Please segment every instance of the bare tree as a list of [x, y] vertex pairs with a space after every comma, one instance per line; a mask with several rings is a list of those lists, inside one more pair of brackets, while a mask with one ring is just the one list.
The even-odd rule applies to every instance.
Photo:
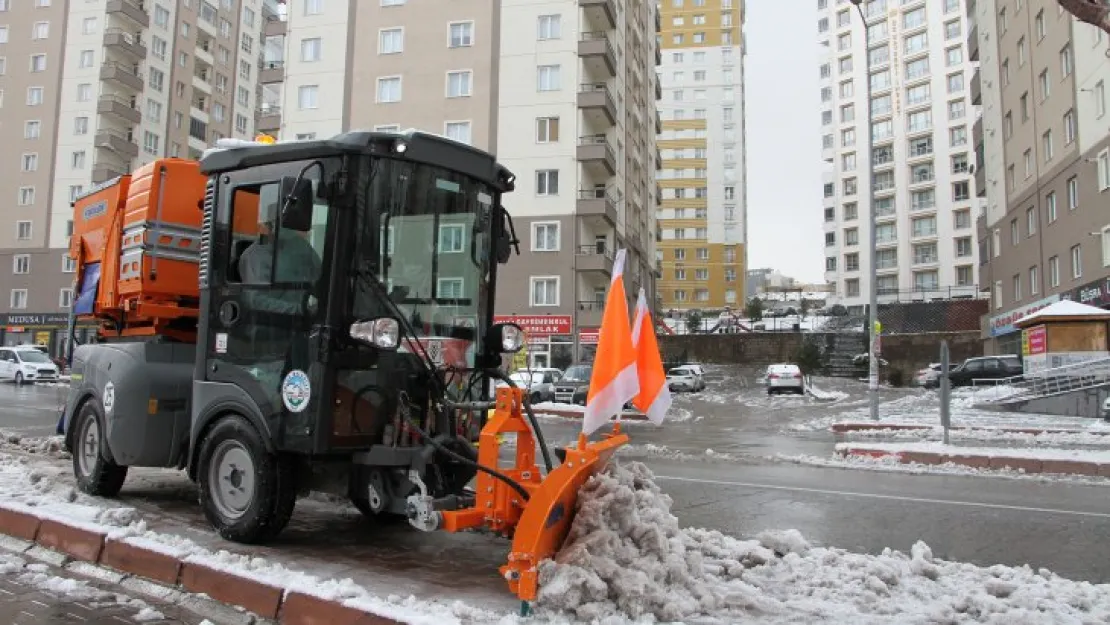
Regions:
[[1110, 6], [1103, 0], [1058, 0], [1059, 5], [1078, 20], [1096, 27], [1110, 35]]

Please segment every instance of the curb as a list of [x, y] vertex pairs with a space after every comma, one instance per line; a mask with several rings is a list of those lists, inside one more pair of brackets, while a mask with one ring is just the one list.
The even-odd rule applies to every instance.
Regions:
[[0, 533], [35, 544], [78, 561], [100, 566], [150, 582], [192, 594], [203, 594], [218, 602], [242, 609], [280, 625], [404, 625], [403, 622], [346, 605], [343, 600], [330, 600], [314, 596], [300, 589], [287, 588], [241, 574], [220, 570], [192, 560], [186, 555], [176, 555], [143, 546], [125, 538], [117, 539], [100, 530], [79, 526], [0, 503]]
[[1027, 474], [1060, 474], [1102, 477], [1110, 477], [1110, 464], [1084, 461], [977, 455], [972, 454], [908, 451], [894, 451], [861, 447], [850, 447], [835, 451], [842, 457], [886, 458], [893, 457], [903, 464], [939, 465], [949, 463], [972, 468], [996, 470], [1019, 470]]
[[[986, 431], [1038, 435], [1043, 434], [1088, 433], [1093, 435], [1110, 436], [1110, 430], [1083, 430], [1071, 428], [1036, 427], [988, 427], [966, 426], [951, 426], [950, 430], [967, 431]], [[835, 433], [846, 433], [856, 431], [896, 430], [903, 431], [939, 430], [942, 426], [910, 424], [888, 424], [868, 422], [845, 422], [832, 424], [829, 430]]]

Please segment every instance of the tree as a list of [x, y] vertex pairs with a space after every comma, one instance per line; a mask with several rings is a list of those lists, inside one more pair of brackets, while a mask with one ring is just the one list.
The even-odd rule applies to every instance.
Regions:
[[802, 319], [805, 319], [811, 309], [811, 305], [809, 301], [803, 297], [800, 301], [799, 313]]
[[700, 333], [702, 329], [701, 325], [702, 318], [700, 312], [697, 310], [690, 310], [687, 314], [686, 320], [688, 329], [687, 330], [688, 333]]
[[1078, 20], [1098, 28], [1110, 35], [1110, 6], [1103, 0], [1058, 0], [1059, 5]]
[[746, 303], [744, 315], [753, 322], [757, 321], [761, 321], [763, 317], [763, 301], [756, 297], [754, 297]]

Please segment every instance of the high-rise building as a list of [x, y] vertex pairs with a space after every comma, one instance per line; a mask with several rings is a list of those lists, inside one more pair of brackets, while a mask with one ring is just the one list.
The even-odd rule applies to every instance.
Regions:
[[489, 151], [496, 148], [499, 79], [500, 3], [487, 0], [453, 0], [449, 2], [418, 2], [402, 0], [361, 1], [355, 0], [294, 2], [286, 6], [267, 0], [268, 14], [262, 63], [262, 98], [258, 129], [286, 139], [326, 138], [350, 129], [398, 130], [412, 128], [444, 135]]
[[[968, 88], [975, 65], [967, 52], [965, 0], [873, 0], [865, 3], [866, 30], [854, 6], [846, 0], [818, 0], [818, 38], [827, 51], [819, 68], [821, 85], [822, 155], [828, 170], [824, 173], [825, 279], [837, 287], [829, 302], [862, 314], [869, 300], [871, 270], [868, 246], [871, 234], [871, 190], [874, 194], [877, 292], [879, 304], [900, 299], [938, 299], [979, 296], [974, 221], [979, 202], [973, 189], [971, 127], [978, 115]], [[868, 87], [873, 117], [868, 120]], [[870, 132], [875, 139], [868, 147]]]
[[220, 137], [249, 137], [254, 133], [258, 66], [263, 22], [258, 0], [0, 0], [0, 92], [7, 95], [0, 138], [14, 148], [7, 157], [10, 175], [0, 187], [13, 208], [0, 223], [0, 304], [7, 313], [0, 323], [6, 344], [31, 341], [60, 345], [61, 327], [72, 299], [73, 263], [65, 258], [72, 227], [71, 201], [98, 185], [154, 159], [167, 156], [194, 157]]
[[743, 80], [745, 54], [741, 23], [745, 19], [742, 0], [662, 0], [660, 44], [664, 52], [659, 74], [664, 96], [659, 105], [663, 128], [657, 137], [664, 165], [658, 176], [663, 195], [657, 210], [661, 237], [657, 258], [661, 275], [657, 288], [662, 309], [719, 309], [744, 305], [745, 297], [747, 238], [745, 115]]
[[657, 197], [655, 173], [660, 163], [656, 142], [656, 75], [659, 53], [654, 36], [657, 24], [654, 4], [637, 0], [502, 0], [501, 80], [497, 152], [500, 160], [518, 176], [516, 191], [507, 199], [516, 224], [522, 254], [505, 267], [498, 295], [498, 312], [525, 320], [533, 333], [533, 363], [565, 366], [577, 358], [572, 347], [596, 343], [604, 302], [614, 268], [614, 251], [625, 248], [624, 286], [632, 304], [642, 286], [651, 302], [654, 295], [654, 209]]
[[1110, 308], [1110, 217], [1107, 213], [1105, 196], [1110, 190], [1110, 118], [1107, 110], [1110, 63], [1106, 56], [1107, 36], [1099, 29], [1078, 21], [1054, 3], [1034, 3], [1011, 0], [972, 0], [967, 10], [976, 22], [968, 45], [981, 56], [979, 75], [972, 80], [973, 89], [981, 89], [984, 106], [983, 122], [972, 131], [979, 155], [976, 176], [988, 206], [976, 222], [983, 256], [982, 289], [990, 295], [990, 309], [982, 322], [988, 353], [1021, 353], [1021, 332], [1013, 322], [1062, 298]]

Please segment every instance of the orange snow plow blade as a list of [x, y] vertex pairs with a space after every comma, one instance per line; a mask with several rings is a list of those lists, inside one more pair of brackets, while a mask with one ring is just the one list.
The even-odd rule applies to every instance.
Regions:
[[[581, 433], [576, 445], [567, 446], [564, 460], [544, 478], [535, 462], [536, 449], [534, 436], [523, 414], [523, 390], [518, 388], [497, 389], [495, 413], [481, 431], [478, 452], [480, 465], [494, 469], [517, 482], [528, 495], [526, 502], [521, 493], [505, 482], [484, 472], [479, 472], [476, 478], [474, 507], [442, 513], [442, 529], [453, 532], [475, 529], [485, 529], [513, 538], [507, 564], [499, 568], [510, 588], [523, 602], [534, 602], [538, 589], [538, 564], [560, 550], [574, 517], [579, 490], [590, 477], [604, 468], [616, 450], [630, 440], [615, 423], [612, 433], [603, 435], [603, 440], [591, 442]], [[503, 434], [516, 433], [516, 458], [513, 467], [499, 467], [499, 445]]]

